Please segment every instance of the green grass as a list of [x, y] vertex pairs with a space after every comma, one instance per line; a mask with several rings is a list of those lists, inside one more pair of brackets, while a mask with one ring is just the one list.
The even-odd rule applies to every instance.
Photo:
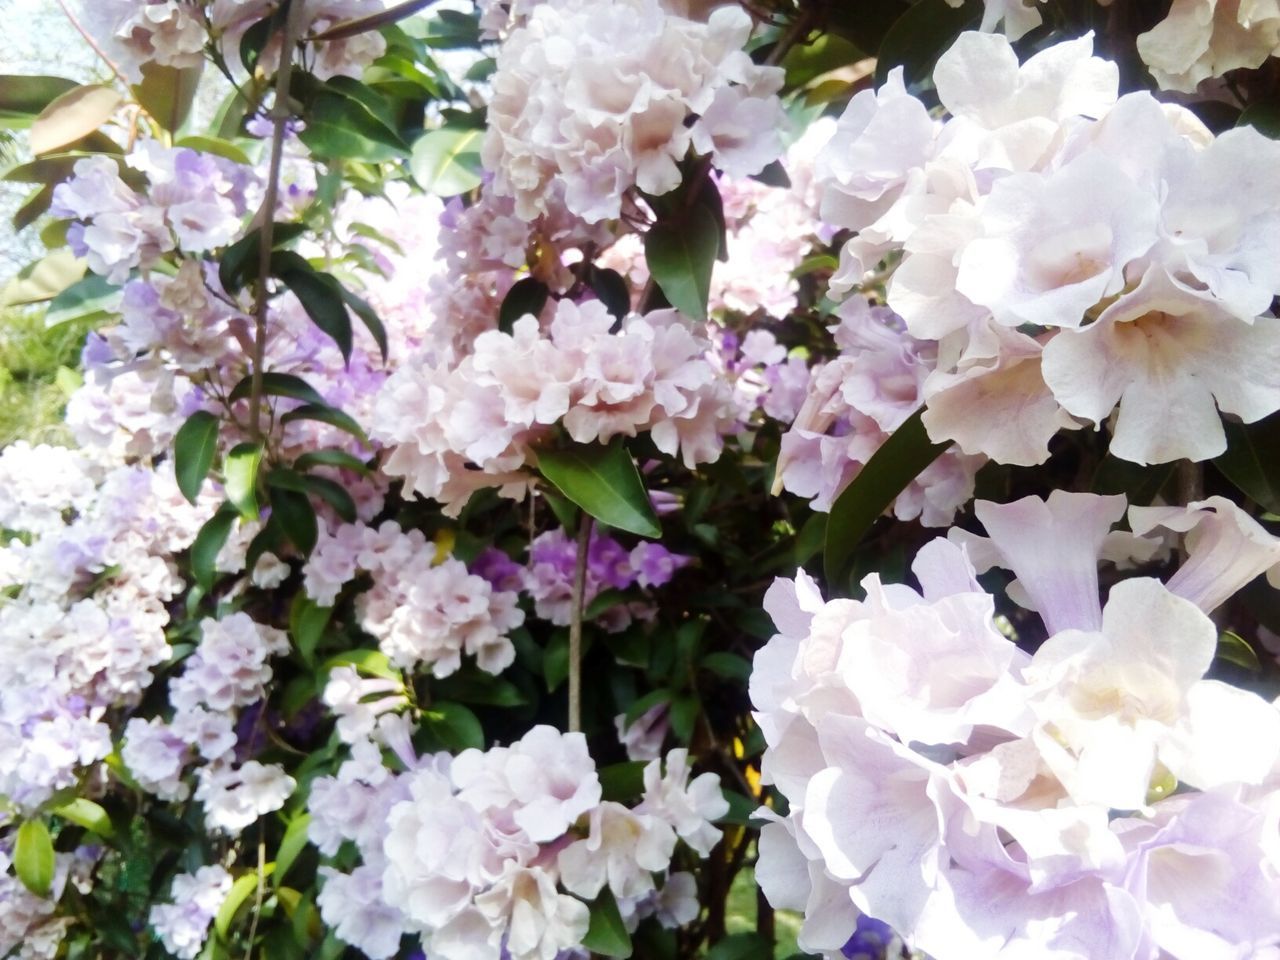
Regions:
[[22, 438], [35, 443], [71, 444], [70, 433], [62, 422], [66, 400], [79, 379], [76, 370], [87, 327], [80, 324], [66, 324], [45, 330], [42, 310], [11, 308], [0, 312], [0, 448]]

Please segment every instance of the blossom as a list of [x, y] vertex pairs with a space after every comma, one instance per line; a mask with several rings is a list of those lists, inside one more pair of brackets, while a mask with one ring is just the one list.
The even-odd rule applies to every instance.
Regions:
[[192, 960], [198, 955], [206, 937], [209, 926], [231, 889], [232, 877], [221, 865], [202, 866], [193, 874], [182, 873], [174, 877], [171, 889], [171, 902], [153, 905], [150, 911], [149, 921], [169, 953], [184, 960]]

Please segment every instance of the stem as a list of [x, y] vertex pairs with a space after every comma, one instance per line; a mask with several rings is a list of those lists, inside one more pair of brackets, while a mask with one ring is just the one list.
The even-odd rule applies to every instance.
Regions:
[[105, 63], [115, 76], [126, 88], [130, 88], [130, 83], [123, 73], [120, 67], [112, 60], [84, 27], [69, 8], [64, 0], [57, 0], [58, 5], [72, 26], [80, 35], [97, 56]]
[[587, 560], [590, 537], [593, 522], [591, 516], [584, 512], [579, 526], [576, 561], [571, 600], [571, 618], [569, 628], [568, 696], [569, 700], [569, 732], [581, 732], [581, 684], [582, 628]]
[[805, 5], [797, 17], [791, 24], [783, 36], [771, 51], [764, 62], [768, 66], [775, 66], [779, 64], [793, 47], [807, 36], [815, 20], [816, 7], [809, 5]]
[[265, 885], [265, 843], [263, 839], [261, 825], [259, 825], [259, 838], [257, 848], [257, 882], [250, 930], [246, 949], [245, 960], [251, 960], [252, 953], [264, 897]]
[[274, 223], [285, 132], [290, 115], [288, 107], [294, 47], [301, 28], [303, 11], [306, 0], [293, 0], [287, 13], [282, 41], [281, 58], [276, 77], [275, 97], [270, 114], [273, 124], [270, 160], [263, 204], [259, 214], [259, 257], [255, 309], [255, 332], [250, 399], [249, 422], [252, 439], [259, 440], [262, 436], [260, 420], [263, 391], [263, 377], [265, 362], [268, 301], [267, 279], [270, 273]]

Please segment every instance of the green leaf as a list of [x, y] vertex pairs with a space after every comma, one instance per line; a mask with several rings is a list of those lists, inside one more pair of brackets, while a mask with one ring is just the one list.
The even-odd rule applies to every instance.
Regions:
[[217, 574], [215, 566], [216, 557], [226, 542], [238, 514], [235, 508], [229, 504], [225, 504], [200, 529], [191, 547], [191, 565], [193, 575], [198, 585], [207, 593], [211, 591]]
[[167, 132], [173, 133], [180, 129], [191, 114], [203, 69], [203, 61], [199, 61], [195, 66], [180, 68], [162, 65], [154, 62], [141, 64], [142, 82], [132, 87], [133, 94], [145, 111]]
[[124, 99], [110, 85], [82, 85], [63, 93], [45, 107], [31, 125], [28, 142], [32, 153], [37, 156], [48, 153], [73, 143], [95, 131], [112, 116]]
[[578, 444], [562, 450], [543, 450], [538, 452], [538, 467], [543, 476], [569, 499], [599, 521], [612, 527], [646, 537], [656, 538], [661, 536], [661, 528], [632, 458], [619, 437], [607, 445], [595, 444]]
[[312, 816], [307, 813], [300, 813], [291, 820], [282, 838], [274, 860], [276, 868], [272, 876], [272, 885], [278, 887], [308, 842], [307, 831]]
[[1263, 101], [1251, 105], [1242, 112], [1236, 122], [1236, 126], [1251, 126], [1260, 133], [1272, 139], [1280, 139], [1280, 106], [1275, 103]]
[[98, 274], [89, 274], [58, 294], [51, 300], [44, 318], [44, 327], [49, 328], [68, 322], [96, 320], [118, 312], [121, 296], [121, 288]]
[[311, 666], [314, 662], [315, 651], [332, 617], [333, 608], [318, 605], [300, 591], [295, 597], [290, 609], [289, 632], [304, 661]]
[[875, 86], [885, 84], [892, 67], [903, 66], [905, 83], [909, 87], [929, 79], [939, 58], [953, 42], [958, 34], [979, 23], [984, 6], [977, 0], [966, 0], [960, 7], [952, 7], [944, 0], [918, 0], [895, 21], [883, 38], [876, 56]]
[[291, 265], [283, 269], [276, 269], [278, 254], [273, 256], [273, 272], [294, 293], [313, 322], [336, 342], [345, 361], [349, 362], [352, 349], [352, 331], [351, 324], [340, 286], [331, 276], [312, 270], [301, 257], [292, 256], [286, 261]]
[[1280, 449], [1280, 413], [1251, 424], [1223, 421], [1227, 442], [1227, 450], [1212, 461], [1215, 467], [1242, 492], [1269, 512], [1280, 513], [1280, 462], [1277, 462], [1276, 451]]
[[[225, 941], [228, 936], [232, 922], [240, 909], [257, 888], [259, 880], [257, 871], [243, 874], [236, 879], [216, 915], [214, 921], [214, 927], [219, 937]], [[264, 878], [269, 877], [275, 869], [275, 862], [264, 864], [263, 874]]]
[[83, 277], [86, 270], [86, 264], [67, 249], [60, 249], [54, 251], [36, 263], [24, 269], [4, 287], [0, 295], [0, 307], [14, 306], [49, 301]]
[[722, 938], [707, 951], [706, 960], [772, 960], [773, 953], [771, 945], [766, 939], [755, 933], [737, 933]]
[[346, 286], [335, 281], [337, 289], [344, 302], [362, 321], [377, 345], [384, 363], [388, 360], [388, 338], [385, 328], [377, 314], [368, 302], [350, 290]]
[[407, 0], [392, 7], [364, 16], [342, 21], [323, 31], [307, 38], [310, 42], [328, 41], [347, 38], [392, 24], [414, 14], [430, 5], [435, 0]]
[[294, 464], [294, 468], [301, 472], [306, 472], [314, 467], [327, 466], [348, 470], [363, 475], [368, 475], [370, 470], [366, 463], [352, 454], [340, 449], [327, 448], [305, 453], [298, 457]]
[[455, 753], [468, 748], [483, 749], [485, 744], [483, 730], [479, 721], [471, 710], [461, 704], [450, 702], [437, 702], [422, 714], [423, 726], [450, 751]]
[[602, 789], [602, 800], [623, 803], [630, 803], [638, 799], [643, 792], [643, 772], [648, 763], [644, 761], [626, 761], [602, 767], [597, 771]]
[[680, 741], [687, 743], [692, 739], [695, 723], [701, 709], [698, 699], [694, 696], [689, 694], [681, 694], [672, 699], [669, 712], [669, 717], [672, 731]]
[[[324, 398], [302, 378], [291, 374], [269, 371], [262, 374], [262, 391], [264, 395], [281, 396], [299, 400], [309, 404], [326, 405]], [[252, 391], [252, 376], [249, 375], [240, 380], [227, 398], [232, 402], [250, 398]]]
[[644, 243], [646, 260], [652, 276], [672, 306], [693, 319], [705, 320], [713, 266], [719, 250], [720, 230], [713, 212], [700, 202], [679, 222], [658, 222], [645, 234]]
[[549, 290], [543, 282], [533, 277], [525, 277], [515, 283], [508, 291], [499, 308], [498, 325], [499, 330], [510, 333], [516, 320], [528, 314], [537, 317], [545, 305], [549, 296]]
[[631, 937], [621, 916], [618, 906], [610, 889], [606, 886], [594, 903], [590, 904], [590, 925], [581, 945], [589, 951], [609, 957], [627, 958], [631, 956], [632, 950]]
[[481, 184], [481, 165], [479, 151], [483, 133], [481, 129], [444, 127], [426, 133], [414, 142], [409, 163], [413, 177], [424, 191], [446, 198], [465, 193]]
[[[255, 228], [225, 250], [219, 265], [219, 280], [225, 291], [232, 294], [240, 290], [252, 279], [257, 279], [257, 274], [261, 235], [261, 228]], [[274, 223], [272, 231], [272, 249], [276, 249], [296, 238], [306, 231], [306, 225], [301, 223]]]
[[331, 671], [334, 667], [349, 665], [368, 675], [400, 682], [402, 678], [398, 670], [391, 666], [386, 655], [379, 650], [361, 648], [340, 653], [326, 660], [324, 666], [325, 672]]
[[259, 512], [256, 491], [258, 472], [263, 454], [263, 447], [260, 443], [242, 442], [231, 449], [226, 456], [224, 467], [224, 486], [228, 500], [233, 504], [245, 519], [253, 520], [258, 518]]
[[670, 691], [663, 689], [653, 691], [634, 701], [628, 708], [625, 715], [625, 722], [628, 727], [647, 711], [660, 704], [669, 703], [671, 698]]
[[188, 501], [194, 504], [212, 465], [217, 450], [220, 422], [215, 415], [207, 411], [197, 411], [191, 415], [177, 432], [174, 443], [175, 457], [175, 472], [178, 487]]
[[52, 809], [51, 813], [107, 838], [114, 836], [114, 828], [106, 811], [100, 804], [86, 798], [77, 798]]
[[738, 792], [725, 789], [721, 792], [729, 807], [728, 811], [714, 822], [724, 824], [733, 824], [745, 826], [752, 822], [752, 815], [761, 805], [760, 801]]
[[624, 277], [615, 270], [607, 268], [598, 268], [593, 265], [588, 268], [587, 279], [588, 285], [612, 316], [619, 320], [631, 312], [631, 297], [629, 285]]
[[278, 522], [283, 532], [303, 556], [309, 555], [316, 543], [318, 535], [318, 526], [315, 511], [308, 496], [273, 483], [274, 473], [267, 477], [268, 495], [272, 510], [272, 518]]
[[4, 75], [0, 77], [0, 127], [15, 129], [25, 129], [54, 100], [78, 86], [75, 81], [59, 77], [43, 75], [34, 76]]
[[306, 491], [327, 503], [345, 523], [355, 523], [357, 519], [357, 507], [352, 497], [342, 485], [328, 477], [310, 476], [303, 476], [302, 480]]
[[11, 221], [15, 232], [19, 232], [36, 221], [48, 211], [51, 206], [55, 184], [44, 184], [31, 193], [13, 215]]
[[17, 831], [13, 855], [14, 868], [19, 879], [28, 890], [39, 897], [47, 897], [50, 893], [55, 871], [55, 856], [52, 841], [48, 829], [42, 820], [30, 819], [23, 822]]
[[281, 417], [281, 423], [286, 424], [299, 420], [308, 419], [326, 423], [351, 434], [362, 441], [367, 442], [367, 437], [359, 423], [343, 411], [325, 405], [307, 404], [285, 414]]
[[222, 157], [233, 162], [245, 165], [250, 165], [252, 161], [242, 149], [233, 143], [220, 137], [203, 135], [188, 135], [177, 140], [174, 145]]
[[347, 159], [369, 163], [400, 162], [409, 152], [409, 148], [395, 131], [389, 129], [359, 101], [338, 93], [322, 93], [312, 104], [306, 127], [297, 137], [316, 156], [323, 159]]
[[1233, 631], [1226, 630], [1219, 637], [1216, 654], [1217, 658], [1244, 668], [1252, 672], [1261, 672], [1262, 666], [1256, 652], [1249, 643]]
[[846, 581], [859, 543], [874, 523], [913, 480], [949, 447], [950, 443], [935, 444], [930, 440], [921, 420], [923, 407], [902, 423], [867, 462], [833, 504], [828, 520], [824, 552], [824, 567], [829, 586], [840, 596], [850, 586]]
[[740, 655], [728, 652], [712, 652], [703, 657], [700, 665], [711, 672], [726, 679], [731, 680], [745, 682], [750, 676], [752, 669], [750, 661]]

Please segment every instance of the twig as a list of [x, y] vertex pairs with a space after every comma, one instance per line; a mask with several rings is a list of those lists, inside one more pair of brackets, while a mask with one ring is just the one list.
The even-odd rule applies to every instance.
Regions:
[[245, 956], [245, 960], [251, 960], [253, 948], [264, 898], [265, 886], [265, 844], [260, 824], [257, 851], [257, 882], [251, 923]]
[[288, 106], [294, 47], [301, 28], [305, 0], [293, 0], [289, 8], [284, 27], [280, 64], [277, 71], [275, 97], [270, 114], [273, 124], [273, 130], [270, 161], [263, 204], [259, 216], [259, 257], [255, 309], [255, 334], [250, 399], [249, 423], [252, 439], [257, 440], [262, 437], [260, 419], [263, 391], [268, 303], [267, 279], [270, 274], [274, 221], [286, 126], [290, 116]]
[[791, 24], [787, 31], [770, 52], [764, 62], [768, 66], [776, 66], [783, 60], [788, 52], [808, 34], [815, 21], [816, 7], [811, 5], [805, 5], [797, 17]]
[[569, 626], [569, 661], [568, 666], [569, 732], [578, 732], [582, 729], [581, 706], [581, 685], [582, 629], [587, 561], [592, 523], [592, 517], [584, 512], [579, 525], [577, 552], [571, 599], [571, 618]]
[[72, 26], [80, 35], [97, 56], [106, 64], [115, 76], [127, 89], [131, 84], [119, 66], [112, 60], [84, 27], [69, 8], [64, 0], [57, 0], [58, 5]]

